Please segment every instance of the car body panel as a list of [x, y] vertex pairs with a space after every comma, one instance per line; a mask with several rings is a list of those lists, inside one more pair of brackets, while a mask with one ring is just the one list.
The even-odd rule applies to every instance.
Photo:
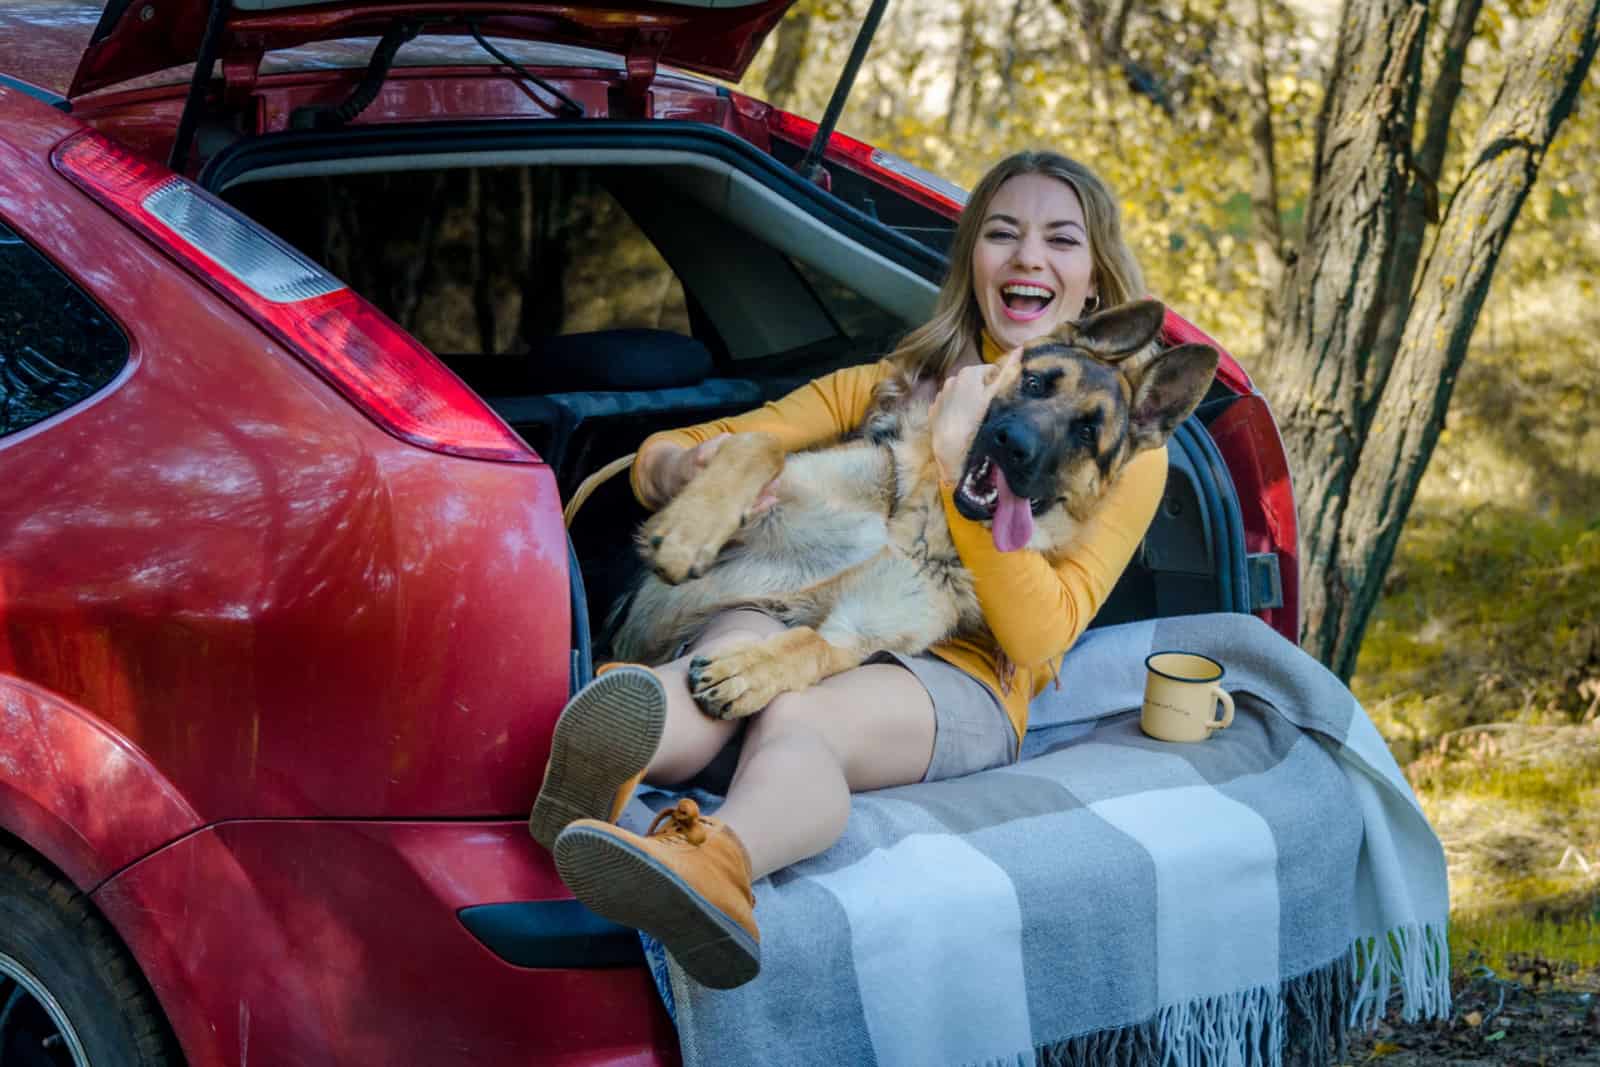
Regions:
[[93, 898], [141, 961], [191, 1063], [501, 1065], [669, 1064], [677, 1062], [676, 1037], [645, 968], [535, 969], [506, 964], [475, 939], [455, 916], [462, 908], [496, 901], [554, 899], [568, 896], [546, 853], [529, 838], [525, 822], [439, 823], [311, 821], [250, 821], [211, 826], [158, 852], [109, 881]]
[[[488, 36], [532, 39], [648, 56], [652, 72], [656, 60], [736, 81], [793, 0], [759, 0], [714, 6], [647, 0], [613, 0], [605, 4], [559, 3], [507, 0], [420, 2], [416, 0], [347, 0], [312, 5], [230, 4], [217, 40], [217, 57], [258, 56], [264, 52], [325, 40], [379, 36], [398, 20], [420, 23], [425, 33], [467, 35], [469, 18]], [[67, 96], [74, 97], [153, 72], [196, 61], [211, 7], [207, 0], [184, 0], [158, 5], [122, 0], [110, 0], [81, 60]]]
[[[93, 887], [121, 868], [200, 825], [201, 819], [144, 753], [110, 729], [93, 714], [19, 678], [0, 674], [0, 828], [31, 846], [79, 886]], [[5, 598], [5, 567], [0, 564], [0, 600]]]
[[223, 301], [48, 168], [48, 148], [76, 123], [44, 105], [15, 93], [0, 96], [0, 216], [74, 278], [132, 338], [130, 369], [92, 400], [0, 442], [0, 552], [7, 574], [0, 616], [0, 669], [88, 710], [150, 757], [203, 819], [320, 815], [365, 817], [513, 815], [530, 807], [553, 720], [569, 688], [571, 623], [565, 535], [554, 478], [547, 467], [448, 458], [404, 444], [376, 426]]

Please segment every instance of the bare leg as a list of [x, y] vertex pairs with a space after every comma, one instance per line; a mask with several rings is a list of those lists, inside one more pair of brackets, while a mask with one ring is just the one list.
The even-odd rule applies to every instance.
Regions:
[[895, 664], [876, 664], [853, 668], [798, 692], [782, 694], [749, 719], [724, 721], [708, 717], [696, 704], [687, 685], [688, 664], [697, 654], [756, 643], [786, 631], [782, 624], [758, 611], [729, 611], [715, 620], [685, 656], [655, 669], [667, 693], [667, 714], [662, 739], [644, 780], [657, 785], [680, 785], [704, 768], [741, 727], [747, 730], [736, 773], [718, 817], [730, 825], [748, 850], [756, 878], [827, 849], [840, 835], [848, 818], [850, 793], [920, 781], [931, 760], [935, 730], [931, 699], [914, 674]]
[[682, 784], [707, 766], [744, 724], [737, 721], [721, 721], [705, 715], [691, 697], [687, 681], [688, 665], [697, 654], [755, 643], [784, 631], [783, 625], [769, 616], [754, 610], [734, 610], [718, 616], [695, 642], [684, 656], [654, 669], [666, 692], [667, 712], [662, 738], [644, 779], [651, 784], [668, 786]]
[[874, 664], [847, 670], [803, 691], [781, 695], [750, 720], [738, 767], [725, 804], [715, 813], [735, 831], [750, 855], [753, 877], [758, 878], [827, 849], [841, 835], [848, 818], [850, 793], [920, 781], [932, 758], [935, 722], [930, 696], [913, 674], [896, 664]]

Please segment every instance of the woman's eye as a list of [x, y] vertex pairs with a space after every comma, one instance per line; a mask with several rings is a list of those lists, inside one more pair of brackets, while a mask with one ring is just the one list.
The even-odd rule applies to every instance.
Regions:
[[985, 236], [987, 240], [1009, 240], [1015, 238], [1015, 234], [1010, 231], [1000, 230], [989, 231]]

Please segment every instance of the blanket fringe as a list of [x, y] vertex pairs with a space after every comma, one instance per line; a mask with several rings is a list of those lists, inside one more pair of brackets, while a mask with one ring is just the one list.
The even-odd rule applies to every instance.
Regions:
[[1266, 986], [1166, 1007], [1152, 1018], [1134, 1026], [1082, 1035], [1037, 1049], [1035, 1062], [1040, 1067], [1203, 1067], [1226, 1064], [1247, 1067], [1329, 1067], [1347, 1057], [1346, 1025], [1357, 980], [1356, 956], [1352, 953], [1274, 987]]
[[1400, 995], [1401, 1017], [1409, 1023], [1424, 1018], [1447, 1019], [1451, 1009], [1449, 951], [1446, 925], [1442, 922], [1399, 926], [1380, 937], [1360, 938], [1352, 945], [1351, 960], [1358, 979], [1350, 1011], [1350, 1026], [1372, 1029], [1383, 1016], [1396, 992]]

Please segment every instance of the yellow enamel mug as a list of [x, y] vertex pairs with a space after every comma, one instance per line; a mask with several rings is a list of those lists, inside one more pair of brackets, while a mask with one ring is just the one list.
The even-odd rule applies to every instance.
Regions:
[[[1171, 742], [1196, 742], [1205, 740], [1211, 732], [1230, 726], [1234, 717], [1234, 704], [1230, 694], [1219, 685], [1226, 672], [1220, 663], [1204, 655], [1175, 651], [1161, 651], [1146, 657], [1147, 677], [1140, 723], [1142, 730], [1151, 737]], [[1216, 710], [1219, 702], [1224, 710], [1219, 720]]]

